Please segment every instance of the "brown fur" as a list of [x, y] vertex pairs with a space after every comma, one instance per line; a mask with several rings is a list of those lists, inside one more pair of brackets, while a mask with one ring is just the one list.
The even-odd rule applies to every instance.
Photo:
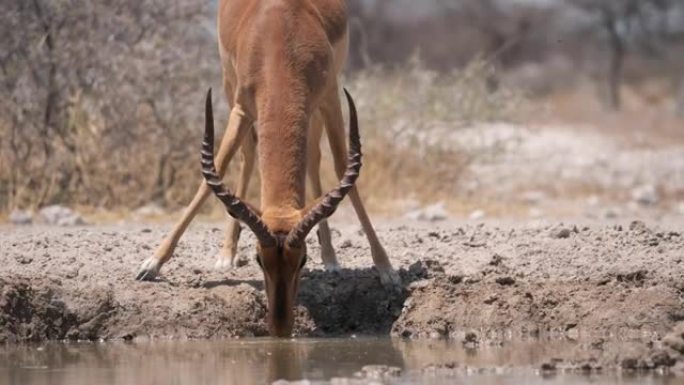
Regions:
[[[218, 19], [219, 44], [226, 96], [233, 107], [226, 132], [215, 160], [219, 175], [223, 175], [226, 166], [242, 143], [243, 162], [237, 194], [242, 197], [247, 187], [256, 152], [259, 157], [261, 180], [261, 219], [273, 234], [287, 234], [305, 215], [305, 179], [308, 171], [316, 195], [321, 196], [320, 178], [318, 172], [320, 157], [319, 142], [324, 124], [327, 130], [337, 173], [341, 178], [346, 166], [346, 148], [337, 77], [346, 58], [347, 45], [346, 6], [344, 0], [220, 0]], [[294, 306], [302, 261], [306, 254], [306, 247], [294, 248], [279, 241], [278, 247], [256, 247], [263, 268], [269, 307], [269, 324], [272, 335], [285, 336], [292, 331]], [[170, 257], [180, 237], [210, 192], [204, 182], [181, 220], [153, 257], [144, 263], [137, 278], [148, 279], [155, 276], [161, 267]], [[354, 187], [349, 194], [362, 225], [370, 241], [373, 258], [384, 283], [396, 283], [397, 278], [368, 218], [357, 191]], [[331, 268], [337, 265], [327, 225], [324, 220], [319, 225], [323, 261]], [[234, 221], [228, 229], [226, 248], [234, 259], [238, 232]]]

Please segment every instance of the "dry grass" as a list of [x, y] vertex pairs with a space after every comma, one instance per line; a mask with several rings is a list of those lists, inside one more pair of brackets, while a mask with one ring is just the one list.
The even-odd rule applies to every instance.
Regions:
[[[376, 68], [350, 76], [345, 83], [356, 99], [360, 113], [365, 160], [360, 185], [370, 205], [379, 209], [386, 208], [388, 201], [409, 197], [423, 202], [449, 196], [469, 160], [457, 148], [441, 146], [438, 138], [430, 138], [431, 128], [437, 125], [455, 130], [475, 122], [514, 120], [520, 118], [521, 95], [493, 85], [493, 73], [491, 67], [480, 61], [475, 61], [464, 70], [443, 75], [428, 71], [416, 64], [393, 69]], [[85, 207], [96, 207], [115, 211], [132, 209], [153, 201], [173, 211], [190, 201], [201, 178], [198, 168], [197, 156], [201, 125], [176, 132], [172, 138], [165, 137], [167, 133], [147, 128], [154, 116], [145, 106], [139, 106], [136, 117], [138, 124], [126, 137], [103, 130], [104, 122], [83, 106], [88, 100], [78, 100], [70, 104], [68, 138], [63, 138], [71, 147], [57, 146], [52, 156], [58, 167], [51, 168], [53, 175], [46, 175], [42, 168], [50, 159], [22, 159], [5, 153], [0, 171], [0, 180], [6, 187], [0, 190], [0, 201], [5, 212], [15, 208], [34, 208], [40, 205], [56, 203]], [[324, 156], [323, 173], [324, 187], [331, 187], [336, 181], [324, 138]], [[258, 200], [258, 177], [254, 177], [249, 194], [249, 199]], [[236, 159], [230, 166], [228, 180], [234, 186], [238, 163]], [[40, 137], [28, 139], [28, 145], [40, 146]], [[6, 134], [4, 127], [0, 121], [0, 136]], [[61, 178], [68, 173], [70, 178]]]
[[386, 210], [393, 200], [413, 199], [424, 202], [453, 198], [455, 187], [471, 160], [466, 152], [442, 140], [443, 130], [436, 136], [437, 128], [455, 130], [477, 123], [500, 121], [517, 121], [523, 118], [527, 100], [522, 94], [496, 85], [494, 69], [483, 61], [476, 60], [462, 70], [441, 74], [425, 70], [417, 60], [407, 66], [395, 69], [372, 69], [355, 75], [347, 82], [360, 107], [365, 159], [360, 185], [371, 207]]

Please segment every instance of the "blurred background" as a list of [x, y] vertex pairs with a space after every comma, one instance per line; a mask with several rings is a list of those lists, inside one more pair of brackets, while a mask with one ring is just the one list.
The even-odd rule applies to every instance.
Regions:
[[[360, 185], [372, 212], [434, 220], [446, 217], [542, 217], [583, 216], [608, 219], [628, 215], [684, 215], [684, 0], [349, 0], [351, 49], [343, 84], [351, 90], [359, 106], [366, 157]], [[215, 28], [216, 0], [0, 0], [0, 94], [0, 217], [21, 223], [45, 206], [60, 205], [73, 208], [96, 220], [131, 214], [144, 218], [174, 213], [188, 203], [201, 180], [198, 158], [203, 119], [203, 96], [209, 86], [222, 89]], [[224, 128], [228, 109], [222, 92], [216, 92], [217, 124]], [[326, 187], [335, 182], [329, 157], [323, 163]], [[250, 199], [258, 199], [258, 176], [250, 188]], [[237, 159], [227, 177], [234, 186]], [[204, 211], [217, 216], [222, 212], [216, 205]]]

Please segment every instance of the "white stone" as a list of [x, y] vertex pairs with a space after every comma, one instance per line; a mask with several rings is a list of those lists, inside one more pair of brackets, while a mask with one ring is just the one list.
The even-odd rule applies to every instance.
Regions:
[[536, 205], [546, 200], [547, 199], [547, 195], [544, 191], [532, 190], [531, 191], [527, 191], [521, 194], [520, 199], [525, 203], [533, 205]]
[[610, 208], [605, 209], [602, 214], [603, 214], [603, 218], [608, 219], [615, 219], [621, 216], [621, 210], [618, 208], [614, 207], [610, 207]]
[[538, 208], [534, 208], [534, 207], [529, 210], [528, 214], [530, 218], [538, 219], [544, 216], [544, 211]]
[[635, 188], [631, 191], [631, 195], [633, 200], [641, 205], [646, 206], [651, 206], [656, 204], [659, 202], [660, 198], [659, 194], [655, 185], [650, 184], [646, 184]]
[[680, 214], [684, 215], [684, 202], [680, 202], [677, 206], [677, 212]]
[[43, 222], [47, 224], [62, 226], [73, 226], [86, 224], [82, 217], [77, 213], [71, 209], [60, 205], [51, 205], [43, 208], [39, 211], [39, 215]]
[[140, 216], [159, 216], [165, 213], [164, 209], [160, 205], [153, 203], [149, 203], [145, 205], [140, 207], [134, 211], [134, 214]]
[[33, 219], [33, 215], [30, 211], [24, 210], [19, 210], [15, 209], [10, 213], [9, 218], [10, 223], [17, 225], [28, 225], [32, 223]]
[[421, 209], [410, 211], [404, 216], [409, 219], [416, 220], [433, 222], [436, 221], [441, 221], [447, 219], [448, 217], [444, 202], [438, 202], [438, 203], [425, 207]]
[[596, 195], [591, 195], [591, 196], [587, 198], [586, 202], [588, 206], [593, 207], [597, 207], [601, 202], [600, 198]]
[[474, 220], [478, 220], [482, 219], [486, 217], [486, 215], [485, 211], [481, 210], [476, 210], [472, 212], [471, 212], [469, 216], [469, 219]]

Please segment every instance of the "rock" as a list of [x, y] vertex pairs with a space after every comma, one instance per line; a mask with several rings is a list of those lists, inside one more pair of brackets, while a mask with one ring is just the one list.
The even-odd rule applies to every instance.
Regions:
[[488, 305], [490, 305], [494, 303], [499, 299], [498, 295], [494, 294], [484, 300], [484, 303]]
[[447, 279], [450, 283], [454, 285], [459, 284], [464, 281], [464, 276], [462, 275], [449, 275], [448, 274]]
[[655, 185], [650, 184], [646, 184], [635, 188], [631, 191], [631, 196], [633, 201], [643, 206], [651, 206], [656, 204], [659, 202], [660, 198], [659, 194]]
[[456, 373], [459, 368], [459, 363], [454, 361], [444, 362], [446, 363], [436, 364], [431, 364], [424, 367], [421, 372], [425, 374], [433, 374], [433, 375], [438, 373], [447, 375], [451, 374], [452, 376]]
[[393, 206], [407, 211], [411, 211], [420, 209], [421, 204], [418, 200], [411, 198], [406, 198], [404, 199], [399, 199], [395, 200], [392, 202]]
[[648, 227], [646, 225], [643, 221], [636, 220], [631, 222], [629, 226], [629, 230], [635, 232], [640, 233], [644, 233], [649, 231]]
[[439, 221], [447, 219], [448, 215], [445, 206], [443, 202], [439, 202], [439, 203], [429, 206], [424, 209], [424, 215], [426, 220], [431, 221]]
[[561, 228], [557, 229], [553, 229], [551, 233], [551, 237], [555, 239], [566, 239], [570, 237], [572, 231], [570, 229], [566, 228]]
[[635, 370], [640, 367], [639, 366], [639, 360], [635, 358], [631, 357], [627, 357], [629, 358], [625, 358], [621, 361], [620, 365], [623, 370]]
[[500, 254], [494, 254], [491, 259], [489, 263], [490, 266], [497, 266], [501, 265], [504, 259]]
[[606, 340], [603, 338], [598, 338], [596, 339], [590, 343], [591, 348], [597, 350], [603, 350], [606, 343]]
[[70, 267], [72, 268], [67, 268], [62, 274], [64, 278], [71, 279], [76, 278], [79, 274], [79, 268], [77, 267]]
[[538, 208], [532, 207], [534, 208], [530, 208], [528, 212], [528, 216], [531, 218], [536, 219], [542, 218], [544, 215], [544, 211]]
[[602, 217], [605, 219], [616, 219], [621, 216], [621, 211], [619, 208], [612, 207], [605, 209], [602, 213]]
[[274, 382], [273, 381], [272, 385], [309, 385], [312, 383], [308, 380], [291, 381], [283, 380], [278, 380]]
[[476, 332], [472, 331], [468, 331], [470, 332], [466, 332], [465, 336], [461, 342], [464, 347], [468, 349], [473, 349], [477, 347], [479, 343], [479, 338]]
[[340, 249], [344, 249], [349, 248], [353, 246], [352, 241], [348, 239], [346, 239], [340, 243], [339, 247]]
[[155, 203], [149, 203], [140, 207], [134, 211], [134, 215], [145, 217], [160, 216], [165, 214], [165, 210], [159, 205]]
[[532, 191], [527, 191], [521, 194], [520, 199], [524, 203], [532, 205], [536, 205], [546, 200], [548, 195], [543, 191], [531, 190]]
[[513, 277], [507, 276], [503, 276], [501, 277], [497, 277], [495, 280], [496, 283], [503, 286], [509, 286], [514, 285], [516, 281], [515, 280]]
[[422, 209], [414, 210], [406, 214], [405, 217], [409, 219], [416, 220], [427, 221], [431, 222], [440, 221], [447, 219], [448, 217], [444, 202], [438, 202], [438, 203], [425, 207]]
[[388, 377], [397, 377], [401, 375], [402, 369], [398, 367], [389, 366], [385, 365], [368, 365], [361, 368], [360, 377], [363, 377], [371, 379], [380, 379]]
[[474, 220], [480, 220], [485, 218], [486, 216], [486, 215], [485, 211], [481, 210], [475, 210], [469, 215], [469, 219]]
[[407, 272], [417, 278], [427, 278], [428, 276], [428, 270], [423, 261], [419, 260], [410, 265]]
[[21, 264], [29, 264], [33, 262], [33, 258], [30, 257], [25, 255], [19, 255], [15, 257], [15, 260]]
[[425, 279], [421, 280], [415, 281], [409, 284], [407, 288], [411, 290], [423, 289], [429, 286], [432, 282], [432, 281], [428, 279]]
[[80, 215], [74, 211], [66, 207], [58, 205], [53, 205], [42, 208], [39, 212], [39, 215], [43, 222], [50, 225], [67, 226], [85, 225], [86, 223]]
[[423, 260], [422, 259], [415, 262], [409, 266], [408, 272], [415, 277], [423, 279], [435, 276], [436, 275], [445, 275], [445, 269], [438, 261], [429, 259]]
[[424, 261], [427, 270], [430, 275], [442, 275], [446, 272], [444, 268], [439, 261], [436, 260], [426, 259]]
[[586, 204], [591, 207], [598, 207], [601, 202], [599, 197], [595, 195], [593, 195], [586, 199]]
[[10, 223], [17, 225], [30, 225], [33, 221], [33, 216], [31, 212], [26, 210], [19, 210], [15, 209], [10, 213], [9, 218]]

